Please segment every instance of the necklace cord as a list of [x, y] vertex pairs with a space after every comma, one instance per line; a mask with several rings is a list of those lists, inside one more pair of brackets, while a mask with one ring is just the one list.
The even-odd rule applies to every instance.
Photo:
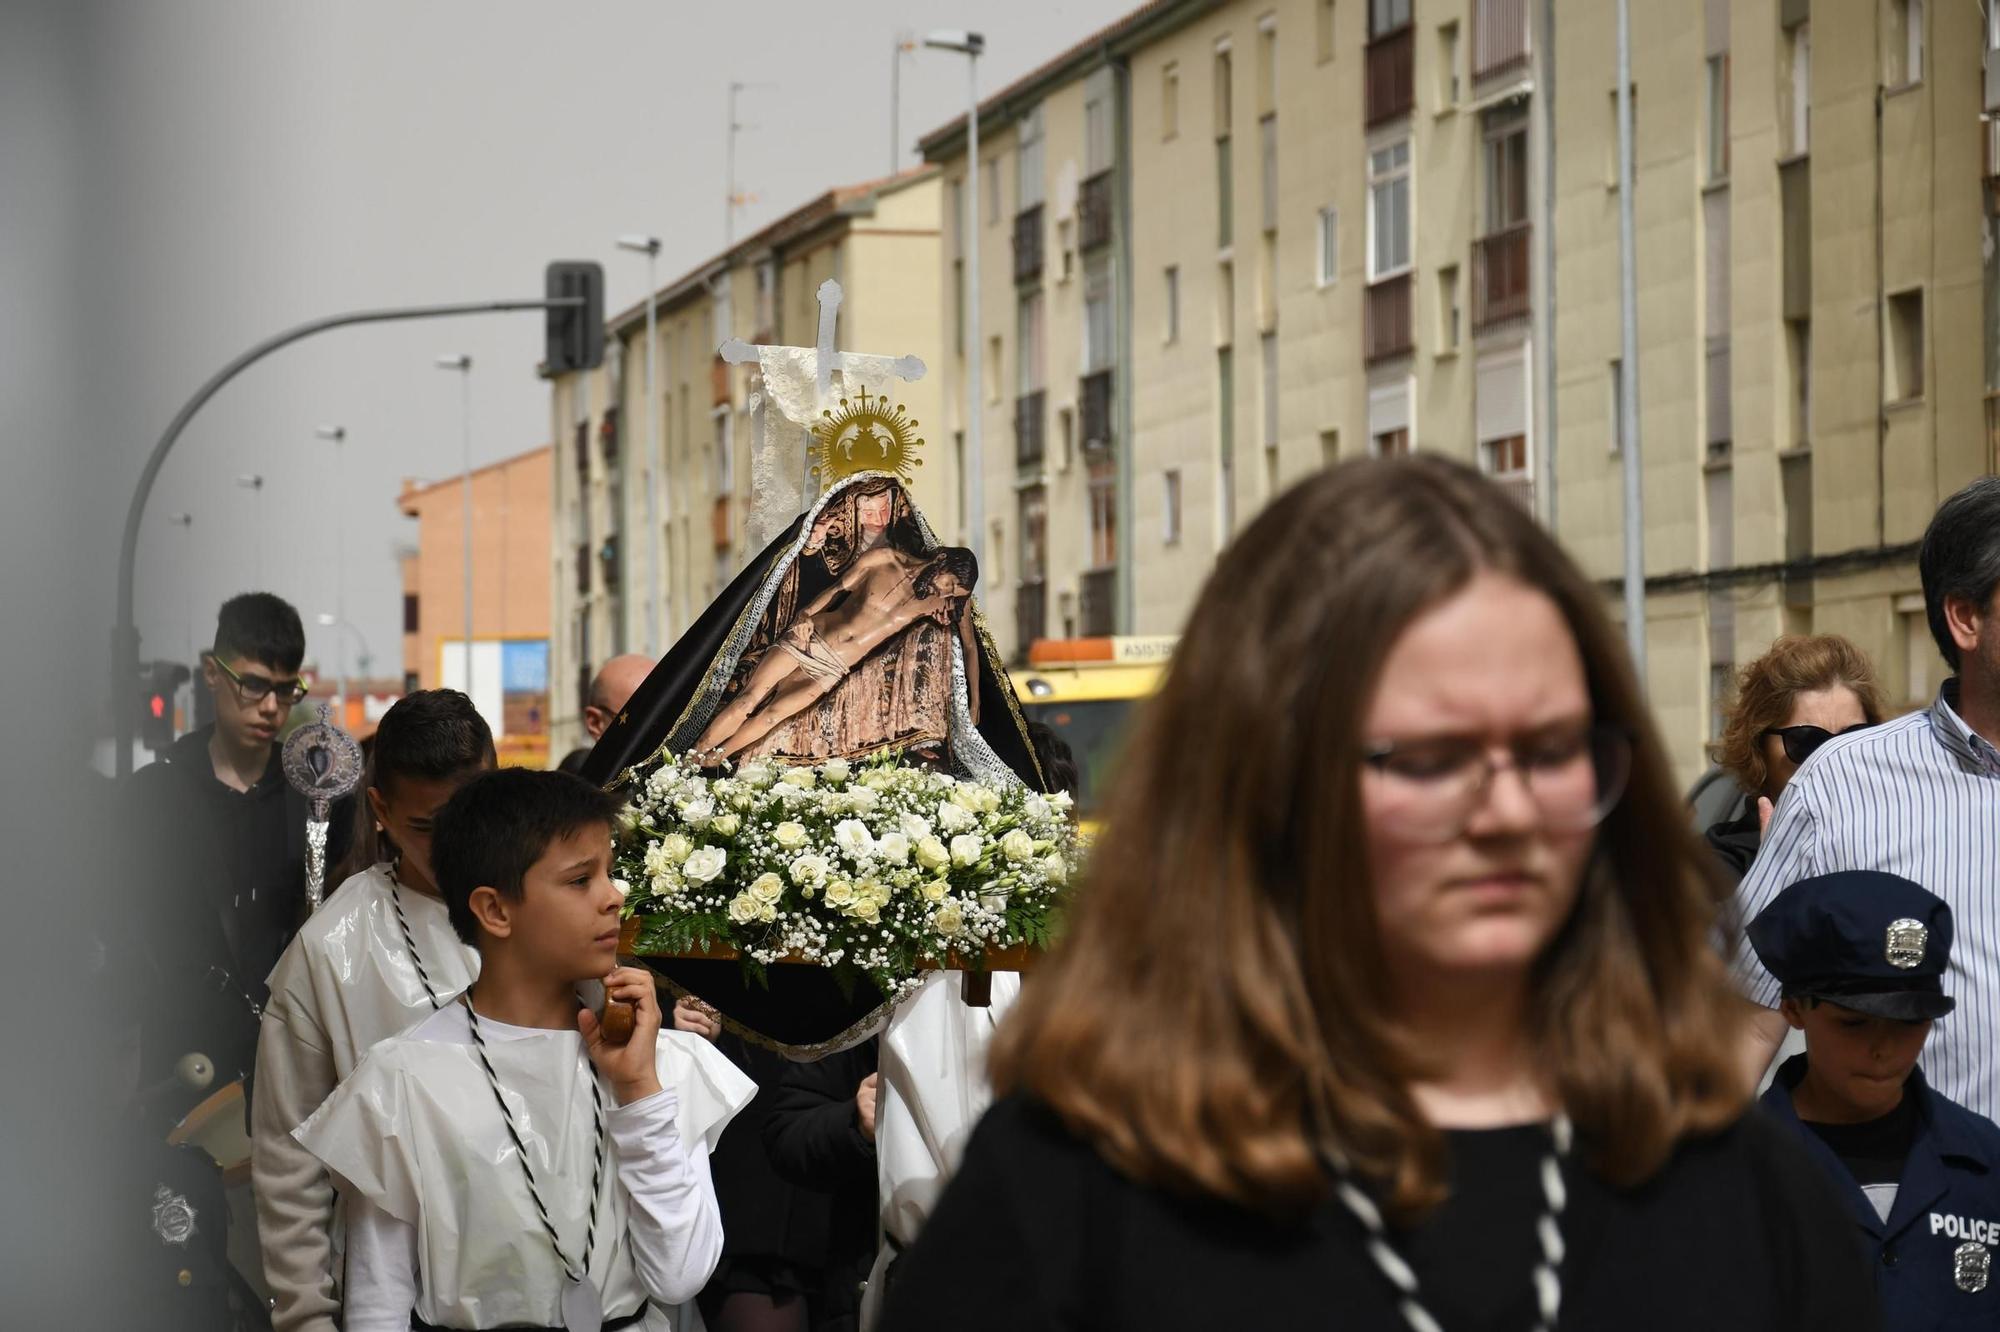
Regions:
[[400, 882], [393, 867], [391, 872], [392, 902], [408, 952], [433, 1011], [440, 1009], [440, 1001], [424, 966], [420, 952], [417, 948], [400, 901]]

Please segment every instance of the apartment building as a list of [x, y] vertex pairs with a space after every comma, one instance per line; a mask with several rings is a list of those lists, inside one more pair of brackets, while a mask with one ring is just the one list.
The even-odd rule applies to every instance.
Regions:
[[[608, 319], [604, 366], [551, 379], [551, 405], [555, 451], [555, 534], [549, 570], [553, 615], [554, 753], [581, 743], [581, 710], [590, 677], [607, 658], [629, 651], [661, 655], [750, 558], [745, 522], [751, 504], [750, 400], [762, 385], [756, 367], [726, 365], [717, 350], [731, 336], [756, 344], [815, 345], [819, 318], [816, 290], [830, 277], [844, 287], [834, 337], [840, 350], [918, 356], [934, 369], [899, 395], [928, 439], [913, 491], [919, 505], [942, 526], [960, 503], [950, 447], [937, 423], [943, 400], [936, 369], [942, 351], [938, 173], [924, 166], [890, 179], [828, 191], [661, 288], [654, 297], [656, 345], [648, 346], [646, 301]], [[649, 430], [646, 365], [651, 354], [656, 411]]]

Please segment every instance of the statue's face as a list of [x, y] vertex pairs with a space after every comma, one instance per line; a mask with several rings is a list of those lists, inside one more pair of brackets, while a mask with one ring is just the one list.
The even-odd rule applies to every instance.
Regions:
[[887, 490], [862, 496], [857, 503], [858, 520], [863, 530], [876, 531], [887, 527], [893, 510], [893, 493]]

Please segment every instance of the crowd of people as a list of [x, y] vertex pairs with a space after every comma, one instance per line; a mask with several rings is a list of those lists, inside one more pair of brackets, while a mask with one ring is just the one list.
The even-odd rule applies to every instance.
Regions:
[[[264, 1303], [216, 1282], [238, 1325], [301, 1329], [633, 1327], [791, 1332], [862, 1325], [887, 1329], [1343, 1327], [1465, 1332], [1566, 1328], [1856, 1329], [2000, 1326], [2000, 1127], [2000, 482], [1977, 480], [1939, 507], [1918, 558], [1930, 628], [1951, 675], [1928, 706], [1892, 719], [1866, 655], [1834, 635], [1783, 638], [1743, 670], [1714, 757], [1733, 789], [1727, 810], [1696, 829], [1601, 593], [1517, 502], [1468, 468], [1425, 456], [1337, 465], [1277, 498], [1222, 555], [1126, 748], [1063, 940], [1019, 990], [991, 1038], [990, 1104], [936, 1204], [885, 1234], [876, 1128], [893, 1104], [891, 1055], [872, 1042], [801, 1064], [740, 1041], [697, 999], [661, 1004], [652, 974], [618, 961], [621, 897], [610, 870], [618, 798], [568, 773], [495, 770], [492, 736], [462, 693], [416, 691], [382, 717], [359, 800], [335, 818], [341, 884], [303, 920], [303, 815], [277, 761], [283, 716], [304, 693], [299, 617], [268, 593], [226, 603], [203, 669], [217, 718], [132, 779], [128, 807], [159, 839], [159, 1000], [143, 1032], [144, 1086], [167, 1086], [191, 1049], [245, 1084]], [[645, 658], [610, 663], [590, 698], [597, 736], [647, 675]], [[629, 1038], [606, 1031], [606, 999], [632, 1006]], [[1773, 1060], [1787, 1031], [1803, 1034], [1804, 1053]]]

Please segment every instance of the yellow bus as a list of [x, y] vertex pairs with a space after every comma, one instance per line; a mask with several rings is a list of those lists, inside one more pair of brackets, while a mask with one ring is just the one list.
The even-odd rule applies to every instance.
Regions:
[[1078, 771], [1078, 813], [1087, 826], [1095, 821], [1099, 796], [1105, 791], [1137, 703], [1157, 690], [1175, 645], [1174, 637], [1100, 637], [1058, 640], [1037, 640], [1030, 649], [1028, 664], [1009, 673], [1026, 719], [1043, 723], [1068, 744], [1076, 759]]

